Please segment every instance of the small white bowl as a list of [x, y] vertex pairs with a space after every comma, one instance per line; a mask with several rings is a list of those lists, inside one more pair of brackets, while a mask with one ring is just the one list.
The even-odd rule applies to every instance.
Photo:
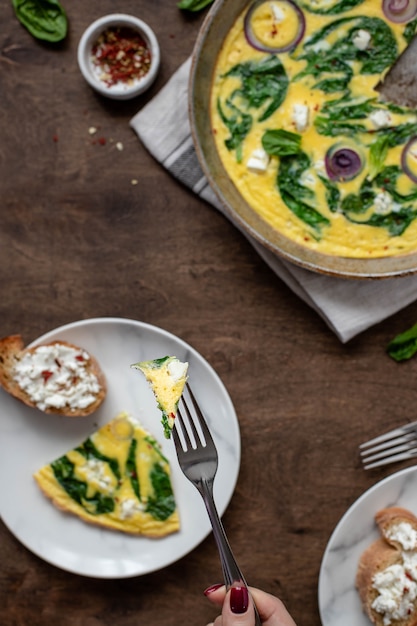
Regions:
[[[143, 21], [133, 16], [126, 14], [111, 14], [102, 17], [93, 22], [86, 30], [80, 39], [77, 56], [80, 69], [85, 79], [93, 89], [102, 95], [112, 99], [125, 100], [133, 98], [147, 90], [155, 80], [160, 64], [160, 51], [157, 39], [151, 28]], [[100, 79], [92, 63], [92, 47], [100, 35], [109, 28], [119, 26], [128, 27], [138, 32], [143, 38], [150, 50], [151, 56], [151, 63], [150, 68], [144, 76], [130, 84], [120, 82], [114, 85], [107, 86], [104, 81]]]

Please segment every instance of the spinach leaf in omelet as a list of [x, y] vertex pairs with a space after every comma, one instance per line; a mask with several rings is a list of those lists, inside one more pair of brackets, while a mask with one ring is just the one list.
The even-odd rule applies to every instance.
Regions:
[[[303, 52], [295, 59], [306, 61], [306, 67], [294, 77], [295, 81], [310, 75], [318, 81], [312, 87], [327, 93], [333, 93], [349, 89], [349, 84], [353, 75], [351, 63], [355, 61], [360, 63], [360, 74], [379, 74], [394, 64], [398, 55], [398, 46], [394, 35], [390, 28], [382, 19], [375, 17], [357, 16], [340, 18], [328, 24], [311, 36], [303, 46]], [[355, 46], [354, 39], [355, 34], [361, 30], [369, 32], [372, 44], [364, 50], [360, 50]], [[336, 40], [330, 44], [327, 38], [339, 32], [340, 33]], [[348, 29], [339, 28], [343, 25], [347, 25]]]
[[317, 5], [317, 0], [300, 0], [300, 6], [307, 11], [315, 14], [326, 15], [334, 15], [349, 11], [349, 10], [361, 4], [366, 0], [333, 0], [329, 2], [325, 2], [323, 6]]
[[155, 463], [152, 468], [150, 474], [151, 483], [153, 488], [154, 494], [148, 497], [146, 512], [150, 514], [154, 519], [162, 521], [166, 520], [175, 511], [176, 505], [175, 500], [171, 485], [170, 479], [167, 473], [159, 463]]
[[230, 136], [226, 139], [225, 144], [228, 150], [236, 150], [237, 161], [241, 163], [242, 155], [242, 143], [252, 128], [253, 118], [253, 110], [259, 110], [257, 120], [261, 122], [269, 118], [280, 106], [285, 99], [287, 93], [289, 81], [283, 65], [276, 55], [270, 55], [258, 61], [249, 61], [235, 65], [222, 78], [235, 77], [240, 79], [240, 86], [232, 91], [229, 95], [222, 100], [218, 99], [217, 108], [221, 119], [230, 132]]
[[[330, 209], [334, 212], [340, 212], [352, 223], [367, 225], [386, 229], [390, 236], [398, 236], [402, 234], [417, 216], [417, 212], [412, 204], [417, 198], [417, 191], [411, 194], [405, 195], [400, 194], [397, 189], [397, 179], [401, 172], [400, 168], [396, 166], [387, 166], [372, 180], [365, 178], [357, 194], [350, 193], [341, 200], [336, 186], [332, 181], [322, 182], [326, 185], [327, 199]], [[377, 212], [374, 207], [376, 198], [381, 192], [391, 199], [391, 206], [385, 211]]]
[[291, 211], [313, 231], [313, 236], [319, 240], [321, 236], [322, 227], [329, 225], [330, 221], [309, 203], [315, 201], [314, 191], [302, 184], [302, 176], [311, 165], [309, 157], [301, 148], [301, 135], [282, 129], [273, 129], [265, 132], [262, 138], [262, 144], [265, 151], [272, 156], [279, 157], [277, 184], [282, 200]]
[[65, 455], [50, 464], [57, 481], [71, 498], [84, 508], [86, 512], [92, 515], [97, 515], [112, 512], [115, 507], [114, 499], [109, 496], [105, 496], [99, 492], [95, 492], [93, 496], [87, 496], [88, 487], [87, 483], [76, 478], [74, 474], [75, 465]]

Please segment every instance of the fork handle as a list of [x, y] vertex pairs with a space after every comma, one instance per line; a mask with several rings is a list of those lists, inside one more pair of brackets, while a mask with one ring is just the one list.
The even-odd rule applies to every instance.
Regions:
[[[232, 551], [216, 507], [213, 495], [213, 481], [209, 481], [202, 479], [199, 483], [198, 488], [203, 498], [212, 527], [213, 533], [220, 557], [227, 591], [235, 582], [241, 583], [248, 589], [247, 584], [240, 569], [237, 564]], [[262, 624], [255, 604], [254, 603], [255, 621], [255, 626], [262, 626]]]

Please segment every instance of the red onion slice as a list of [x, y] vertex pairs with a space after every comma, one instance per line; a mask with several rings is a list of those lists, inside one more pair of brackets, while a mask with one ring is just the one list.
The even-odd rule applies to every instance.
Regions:
[[417, 137], [413, 136], [408, 142], [404, 148], [401, 157], [401, 162], [402, 168], [405, 174], [415, 183], [417, 183]]
[[383, 0], [382, 5], [383, 11], [387, 19], [396, 23], [407, 23], [417, 15], [417, 0]]
[[[244, 19], [244, 31], [247, 42], [254, 48], [260, 51], [273, 53], [290, 51], [300, 42], [304, 35], [305, 29], [305, 20], [304, 15], [300, 8], [291, 0], [280, 0], [280, 3], [289, 5], [291, 9], [295, 14], [297, 19], [298, 25], [297, 31], [291, 41], [282, 45], [270, 46], [259, 40], [255, 34], [252, 24], [253, 15], [257, 8], [266, 3], [273, 4], [273, 0], [256, 0], [251, 6], [247, 12]], [[279, 28], [279, 23], [277, 25]]]
[[327, 152], [325, 159], [325, 166], [329, 179], [339, 181], [348, 181], [354, 178], [361, 172], [363, 165], [362, 159], [358, 153], [351, 148], [334, 146]]

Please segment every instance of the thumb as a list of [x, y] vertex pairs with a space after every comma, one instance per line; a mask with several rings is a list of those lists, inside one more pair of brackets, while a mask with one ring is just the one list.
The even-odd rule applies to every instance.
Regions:
[[235, 582], [227, 594], [222, 609], [222, 626], [253, 626], [254, 622], [254, 607], [253, 602], [247, 588], [243, 584]]

